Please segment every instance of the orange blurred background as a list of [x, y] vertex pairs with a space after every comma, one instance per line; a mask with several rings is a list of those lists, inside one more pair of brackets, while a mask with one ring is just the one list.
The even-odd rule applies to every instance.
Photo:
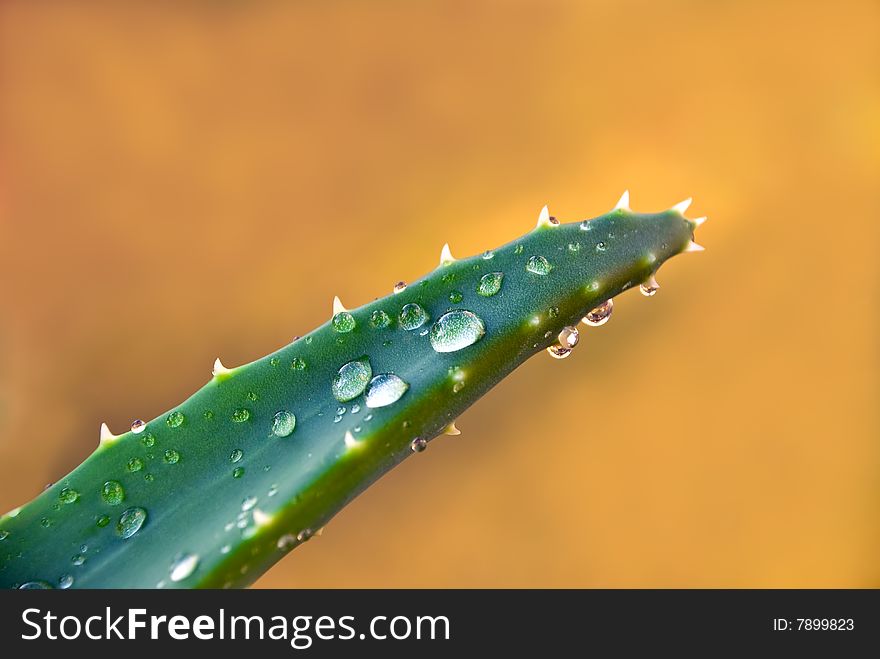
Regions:
[[120, 432], [135, 418], [154, 418], [206, 382], [217, 354], [230, 366], [258, 358], [328, 319], [333, 294], [355, 307], [433, 268], [445, 241], [461, 256], [499, 245], [531, 229], [544, 202], [565, 222], [601, 214], [629, 187], [635, 210], [658, 211], [693, 194], [691, 217], [710, 216], [698, 235], [707, 252], [676, 258], [660, 272], [661, 291], [650, 301], [631, 291], [617, 300], [614, 319], [602, 329], [585, 329], [575, 355], [562, 363], [538, 355], [459, 419], [462, 436], [442, 438], [385, 477], [332, 521], [321, 538], [294, 552], [257, 583], [265, 587], [776, 587], [880, 587], [880, 437], [878, 359], [880, 196], [880, 4], [865, 2], [353, 2], [35, 3], [24, 0], [0, 5], [0, 511], [19, 505], [75, 466], [96, 444], [101, 420]]

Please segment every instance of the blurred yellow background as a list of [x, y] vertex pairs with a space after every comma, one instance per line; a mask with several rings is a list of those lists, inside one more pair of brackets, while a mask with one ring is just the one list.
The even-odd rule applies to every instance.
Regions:
[[880, 5], [876, 2], [265, 2], [34, 3], [25, 0], [0, 4], [0, 511], [19, 505], [76, 465], [96, 445], [100, 421], [121, 432], [134, 417], [153, 418], [206, 382], [215, 356], [232, 365], [258, 358], [326, 320], [335, 294], [354, 307], [432, 269], [444, 241], [460, 256], [492, 248], [530, 229], [544, 202], [565, 222], [604, 213], [628, 187], [634, 210], [655, 211], [694, 195], [691, 215], [711, 218], [697, 235], [708, 251], [675, 259], [661, 270], [658, 296], [623, 295], [608, 326], [587, 330], [573, 358], [560, 362], [538, 355], [461, 418], [462, 436], [441, 438], [422, 456], [405, 462], [332, 520], [321, 538], [294, 552], [257, 583], [265, 587], [679, 587], [880, 586], [880, 437], [878, 359], [880, 196]]

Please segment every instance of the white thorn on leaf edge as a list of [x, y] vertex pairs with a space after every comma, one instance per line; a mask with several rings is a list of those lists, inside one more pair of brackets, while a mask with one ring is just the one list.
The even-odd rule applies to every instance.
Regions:
[[672, 206], [671, 210], [676, 211], [683, 215], [687, 210], [690, 206], [692, 202], [692, 198], [688, 198]]
[[342, 304], [342, 303], [339, 297], [335, 296], [333, 300], [333, 310], [332, 312], [334, 316], [339, 313], [345, 312], [349, 310]]
[[227, 375], [232, 373], [232, 369], [226, 368], [222, 363], [219, 357], [215, 361], [212, 370], [212, 375], [215, 377], [223, 375]]
[[106, 423], [102, 423], [100, 429], [99, 440], [100, 444], [102, 444], [117, 439], [119, 436], [112, 433]]
[[628, 190], [625, 190], [618, 201], [613, 210], [630, 210], [630, 195]]
[[455, 422], [452, 422], [444, 429], [443, 434], [448, 435], [460, 435], [461, 431], [456, 427]]
[[700, 252], [705, 250], [705, 247], [702, 246], [691, 240], [683, 251], [686, 252]]
[[440, 266], [448, 265], [455, 262], [457, 260], [452, 256], [450, 248], [448, 243], [445, 243], [441, 251], [440, 260]]
[[550, 216], [549, 209], [546, 204], [541, 210], [537, 221], [536, 228], [539, 228], [545, 226], [553, 227], [558, 226], [558, 222], [552, 221]]
[[706, 222], [707, 218], [706, 216], [702, 216], [704, 217], [695, 218], [689, 221], [695, 225], [695, 227], [699, 227], [704, 223]]

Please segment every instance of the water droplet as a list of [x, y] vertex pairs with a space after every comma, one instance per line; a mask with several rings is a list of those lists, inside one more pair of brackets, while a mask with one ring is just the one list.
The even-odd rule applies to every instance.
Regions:
[[102, 499], [108, 504], [113, 505], [118, 505], [125, 499], [125, 493], [123, 487], [118, 481], [106, 481], [103, 486], [101, 492]]
[[245, 422], [250, 419], [251, 414], [249, 409], [244, 408], [239, 408], [233, 411], [231, 418], [233, 422], [237, 423], [241, 423]]
[[296, 370], [302, 370], [306, 368], [306, 364], [303, 358], [299, 357], [294, 357], [291, 363], [291, 369]]
[[60, 501], [65, 504], [71, 504], [75, 502], [79, 499], [79, 493], [75, 490], [69, 487], [65, 487], [60, 491], [59, 496]]
[[214, 419], [215, 415], [213, 411], [211, 410], [207, 410], [203, 413], [203, 417], [206, 421], [210, 421]]
[[165, 450], [163, 458], [164, 462], [168, 464], [177, 464], [180, 459], [180, 453], [176, 449], [170, 448]]
[[53, 523], [51, 519], [45, 517], [41, 519], [41, 526], [45, 528], [49, 528], [52, 524]]
[[482, 296], [487, 297], [493, 296], [499, 292], [501, 288], [504, 276], [502, 272], [495, 272], [491, 273], [487, 273], [481, 278], [477, 288], [477, 293]]
[[547, 348], [547, 352], [553, 357], [557, 359], [563, 359], [567, 357], [572, 353], [572, 349], [556, 344], [557, 345], [552, 345]]
[[357, 397], [364, 391], [372, 376], [372, 369], [369, 360], [366, 356], [347, 363], [340, 368], [332, 382], [332, 394], [340, 402], [347, 402]]
[[84, 544], [80, 546], [80, 552], [85, 553], [88, 551], [88, 545]]
[[72, 557], [71, 562], [74, 566], [80, 566], [85, 563], [86, 557], [82, 554], [77, 554]]
[[341, 422], [343, 417], [340, 415], [334, 416], [333, 423], [337, 423]]
[[146, 473], [144, 476], [144, 480], [147, 482], [153, 482], [155, 478], [155, 476], [151, 473]]
[[294, 431], [296, 424], [296, 418], [294, 414], [285, 410], [277, 412], [273, 418], [271, 430], [274, 435], [282, 438], [287, 437]]
[[356, 327], [356, 322], [352, 314], [346, 311], [342, 311], [334, 315], [332, 321], [332, 325], [335, 330], [340, 333], [346, 333], [351, 331]]
[[96, 524], [99, 528], [103, 528], [107, 526], [110, 521], [110, 517], [106, 515], [103, 515], [96, 519]]
[[425, 439], [418, 437], [411, 442], [411, 450], [414, 452], [420, 452], [424, 451], [427, 447], [427, 442]]
[[230, 457], [230, 461], [233, 463], [237, 463], [242, 459], [243, 455], [243, 450], [236, 448], [231, 452]]
[[141, 438], [141, 442], [145, 447], [149, 448], [155, 446], [155, 436], [151, 433], [147, 433]]
[[597, 252], [602, 252], [606, 251], [607, 247], [607, 244], [603, 241], [601, 241], [596, 244], [596, 248], [595, 248]]
[[142, 470], [144, 466], [143, 460], [138, 457], [133, 457], [128, 460], [126, 466], [127, 470], [132, 473], [137, 472]]
[[59, 588], [63, 589], [67, 589], [71, 587], [74, 582], [74, 578], [70, 575], [64, 575], [59, 578], [58, 584], [59, 582]]
[[278, 485], [276, 484], [272, 484], [269, 489], [267, 493], [267, 497], [272, 497], [276, 495], [278, 492]]
[[659, 289], [659, 285], [653, 280], [648, 280], [650, 281], [640, 284], [640, 290], [641, 294], [647, 297], [650, 297], [656, 294], [657, 290]]
[[373, 414], [368, 414], [364, 417], [364, 421], [367, 422], [373, 419]]
[[399, 315], [399, 324], [405, 330], [413, 330], [422, 326], [428, 319], [428, 314], [418, 303], [409, 303], [403, 307]]
[[585, 220], [580, 223], [580, 229], [586, 231], [591, 231], [592, 227], [589, 220]]
[[464, 388], [465, 384], [464, 382], [456, 382], [453, 386], [453, 393], [457, 393], [461, 391]]
[[570, 326], [565, 326], [558, 335], [558, 341], [561, 346], [565, 348], [573, 348], [577, 345], [579, 338], [579, 333], [576, 327]]
[[514, 254], [519, 255], [523, 253], [524, 249], [523, 245], [519, 244], [514, 249]]
[[307, 528], [302, 530], [297, 534], [296, 539], [300, 542], [304, 542], [308, 540], [312, 537], [313, 533], [310, 529]]
[[233, 470], [232, 474], [233, 478], [237, 479], [241, 478], [244, 474], [245, 469], [241, 467], [237, 467]]
[[[456, 279], [456, 274], [453, 272], [446, 272], [441, 277], [441, 283], [450, 283]], [[428, 280], [424, 280], [420, 283], [423, 285], [428, 285]]]
[[549, 215], [548, 220], [551, 225], [558, 226], [560, 223], [558, 219], [554, 216], [550, 216]]
[[559, 314], [559, 308], [554, 306], [555, 307], [550, 307], [548, 310], [548, 315], [550, 318], [554, 318], [558, 316]]
[[167, 416], [166, 421], [167, 425], [171, 428], [178, 428], [184, 423], [185, 419], [185, 415], [180, 411], [176, 411], [171, 413]]
[[569, 242], [568, 247], [569, 252], [576, 253], [580, 251], [581, 247], [580, 243], [570, 243]]
[[486, 250], [481, 257], [485, 260], [489, 260], [493, 258], [494, 256], [494, 252], [490, 250]]
[[230, 552], [231, 550], [231, 545], [227, 544], [222, 546], [220, 550], [221, 554], [226, 554]]
[[9, 532], [5, 530], [0, 530], [0, 541], [4, 540], [9, 536]]
[[276, 357], [272, 357], [270, 360], [270, 365], [274, 367], [275, 367], [279, 366], [281, 361], [280, 358]]
[[372, 327], [380, 329], [388, 327], [391, 323], [391, 317], [383, 310], [374, 310], [371, 314], [370, 319], [370, 323]]
[[548, 275], [552, 269], [552, 267], [546, 258], [542, 256], [530, 256], [526, 265], [526, 270], [538, 275]]
[[138, 434], [144, 431], [147, 424], [143, 420], [137, 419], [132, 422], [130, 429], [132, 433]]
[[25, 590], [30, 589], [53, 589], [53, 587], [48, 583], [44, 581], [29, 581], [19, 586], [19, 589]]
[[457, 351], [472, 345], [481, 339], [485, 333], [485, 327], [482, 320], [474, 313], [464, 310], [453, 310], [440, 317], [431, 328], [430, 341], [433, 348], [436, 352], [445, 353]]
[[347, 410], [346, 411], [346, 407], [342, 406], [339, 406], [336, 411], [336, 414], [341, 416], [345, 414]]
[[242, 501], [241, 511], [244, 512], [250, 511], [255, 506], [258, 500], [255, 496], [249, 496]]
[[370, 380], [366, 389], [365, 402], [366, 406], [370, 408], [378, 408], [390, 405], [400, 399], [409, 388], [409, 384], [393, 373], [384, 373], [378, 375]]
[[254, 392], [249, 392], [246, 394], [246, 398], [250, 401], [254, 402], [258, 400], [258, 394]]
[[356, 403], [352, 405], [351, 410], [351, 414], [356, 414], [361, 411], [359, 410], [361, 409], [359, 404]]
[[455, 304], [461, 302], [463, 298], [463, 294], [457, 290], [453, 290], [448, 297], [449, 301]]
[[134, 507], [126, 510], [122, 513], [116, 525], [116, 532], [121, 538], [125, 539], [129, 538], [139, 531], [144, 524], [147, 518], [147, 511], [139, 507]]
[[395, 284], [393, 288], [393, 292], [394, 294], [398, 294], [404, 291], [407, 287], [407, 283], [403, 281], [400, 281]]
[[611, 317], [613, 309], [613, 299], [610, 298], [590, 311], [583, 319], [583, 322], [588, 325], [596, 327], [605, 324]]
[[197, 554], [188, 553], [177, 556], [172, 563], [169, 569], [169, 574], [171, 581], [178, 582], [192, 575], [199, 563], [199, 558]]
[[278, 538], [276, 545], [278, 549], [282, 550], [286, 550], [292, 546], [296, 541], [296, 537], [291, 534], [285, 534]]

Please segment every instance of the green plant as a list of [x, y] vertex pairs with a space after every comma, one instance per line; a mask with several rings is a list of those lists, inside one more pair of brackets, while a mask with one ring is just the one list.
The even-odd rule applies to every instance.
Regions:
[[653, 274], [665, 260], [681, 252], [701, 249], [691, 240], [698, 221], [684, 218], [689, 200], [659, 214], [638, 214], [629, 210], [627, 193], [612, 212], [588, 221], [560, 225], [544, 208], [535, 230], [501, 248], [457, 261], [444, 246], [439, 267], [412, 285], [397, 284], [393, 294], [348, 312], [336, 299], [331, 320], [308, 335], [253, 363], [228, 370], [217, 360], [210, 382], [169, 413], [115, 437], [103, 425], [99, 447], [79, 467], [20, 509], [0, 517], [0, 586], [14, 587], [228, 587], [248, 585], [291, 549], [311, 538], [337, 512], [378, 477], [441, 433], [456, 434], [454, 419], [532, 354], [546, 349], [555, 357], [565, 357], [577, 341], [577, 321], [600, 325], [609, 315], [613, 297], [635, 285], [648, 295], [657, 289]]

